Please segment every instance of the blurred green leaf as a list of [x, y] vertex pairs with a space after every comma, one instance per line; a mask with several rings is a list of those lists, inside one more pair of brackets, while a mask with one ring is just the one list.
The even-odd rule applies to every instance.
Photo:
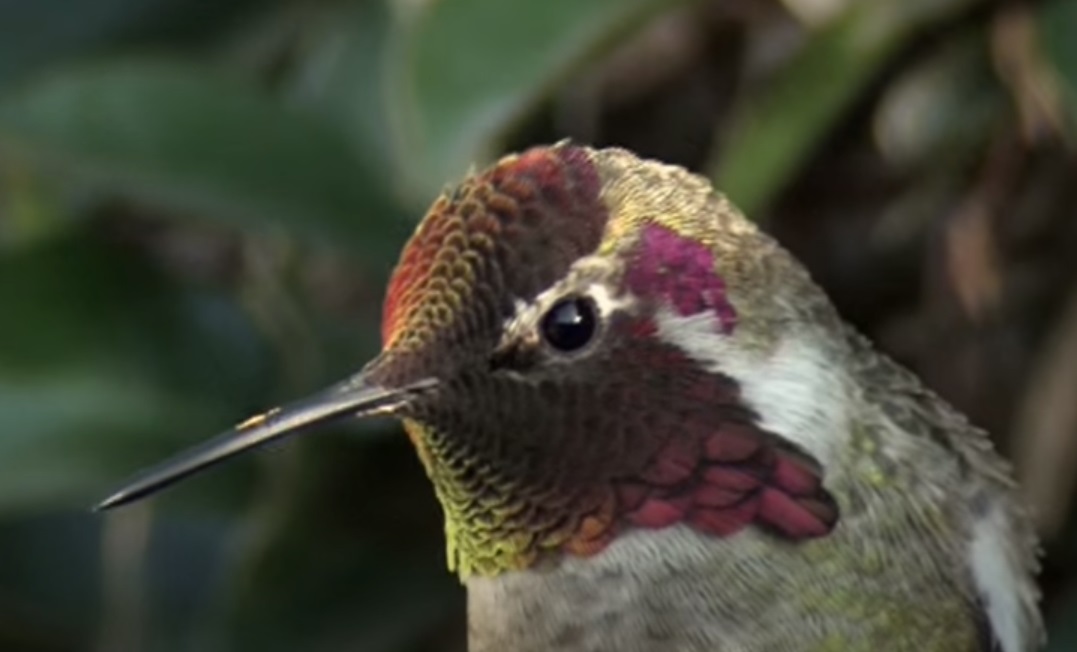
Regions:
[[193, 31], [204, 34], [227, 24], [229, 18], [239, 10], [258, 4], [251, 0], [97, 0], [92, 2], [77, 0], [0, 0], [0, 90], [37, 68], [88, 51], [115, 45], [118, 40], [183, 36]]
[[303, 36], [297, 63], [289, 78], [289, 94], [301, 105], [316, 111], [337, 124], [348, 134], [357, 156], [370, 165], [374, 174], [385, 183], [393, 183], [393, 170], [384, 165], [392, 157], [387, 95], [388, 53], [394, 28], [389, 9], [384, 0], [329, 5], [312, 20]]
[[0, 320], [0, 511], [42, 503], [84, 506], [139, 466], [227, 423], [266, 393], [267, 352], [249, 321], [233, 303], [207, 292], [181, 289], [165, 281], [144, 261], [87, 233], [0, 257], [0, 303], [10, 317]]
[[184, 211], [262, 228], [272, 225], [319, 239], [341, 239], [349, 251], [373, 257], [374, 264], [393, 258], [405, 228], [394, 204], [355, 158], [343, 133], [316, 117], [287, 108], [234, 81], [191, 67], [158, 63], [129, 63], [76, 69], [51, 77], [0, 103], [0, 147], [55, 172], [85, 178], [172, 211]]
[[406, 28], [403, 51], [398, 53], [399, 109], [400, 159], [418, 196], [424, 201], [445, 183], [462, 175], [469, 164], [487, 161], [492, 153], [493, 139], [577, 65], [655, 13], [687, 0], [546, 0], [542, 2], [506, 2], [502, 0], [442, 0], [424, 3], [422, 10]]
[[1077, 0], [1056, 0], [1044, 4], [1039, 10], [1039, 24], [1046, 54], [1054, 69], [1070, 116], [1070, 126], [1077, 131], [1077, 39], [1073, 38], [1077, 31]]
[[756, 215], [781, 190], [821, 138], [879, 67], [914, 30], [955, 10], [969, 0], [948, 0], [941, 2], [898, 0], [883, 0], [870, 3], [852, 3], [844, 13], [809, 37], [802, 49], [759, 94], [747, 97], [741, 106], [739, 120], [730, 126], [729, 140], [711, 174], [717, 185], [748, 215]]
[[50, 184], [40, 177], [13, 165], [5, 165], [6, 161], [0, 161], [0, 250], [29, 244], [67, 231], [69, 213], [62, 200], [63, 194], [56, 192], [56, 183]]

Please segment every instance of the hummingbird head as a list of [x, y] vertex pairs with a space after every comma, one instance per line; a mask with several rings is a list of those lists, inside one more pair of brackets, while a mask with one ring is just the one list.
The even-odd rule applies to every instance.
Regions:
[[823, 536], [835, 526], [839, 509], [821, 481], [834, 446], [817, 426], [827, 410], [820, 362], [840, 329], [828, 302], [795, 261], [745, 219], [704, 180], [678, 168], [643, 161], [622, 150], [597, 151], [564, 143], [506, 158], [439, 197], [406, 246], [388, 287], [383, 316], [383, 352], [355, 377], [311, 399], [253, 418], [192, 454], [150, 472], [102, 505], [124, 503], [232, 454], [314, 422], [355, 414], [390, 413], [402, 418], [445, 511], [449, 564], [462, 576], [489, 575], [601, 551], [626, 532], [683, 525], [720, 538], [753, 526], [791, 540]]

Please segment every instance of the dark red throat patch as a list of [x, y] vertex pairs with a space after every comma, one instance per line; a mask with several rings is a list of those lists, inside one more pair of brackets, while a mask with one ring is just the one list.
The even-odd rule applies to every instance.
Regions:
[[653, 459], [649, 467], [637, 478], [621, 480], [613, 484], [611, 518], [606, 527], [582, 528], [566, 547], [567, 552], [580, 555], [592, 555], [602, 550], [627, 528], [660, 529], [684, 523], [705, 534], [718, 537], [730, 536], [752, 524], [783, 538], [796, 541], [825, 536], [835, 527], [839, 517], [838, 505], [821, 484], [821, 471], [815, 463], [778, 443], [776, 438], [747, 424], [726, 423], [702, 439], [673, 437]]
[[[626, 375], [649, 373], [656, 385], [642, 389], [647, 396], [662, 391], [663, 385], [671, 389], [661, 402], [663, 416], [644, 426], [629, 427], [634, 447], [647, 449], [646, 457], [636, 462], [641, 470], [613, 477], [607, 498], [597, 501], [602, 506], [567, 545], [569, 553], [587, 555], [600, 551], [622, 531], [632, 528], [657, 529], [683, 523], [709, 536], [727, 537], [753, 524], [787, 540], [798, 541], [827, 535], [839, 521], [839, 506], [822, 484], [823, 470], [820, 465], [781, 436], [763, 429], [754, 413], [743, 405], [737, 383], [720, 375], [703, 372], [678, 349], [645, 336], [654, 330], [649, 322], [632, 321], [619, 326], [638, 339], [631, 355], [638, 370], [625, 370]], [[651, 420], [643, 414], [624, 417], [646, 424]], [[641, 397], [639, 405], [654, 405], [653, 400]]]
[[708, 534], [727, 537], [750, 524], [761, 525], [784, 537], [796, 540], [821, 536], [829, 532], [837, 520], [837, 506], [821, 486], [818, 466], [777, 444], [773, 438], [749, 425], [728, 422], [700, 442], [674, 438], [656, 457], [638, 482], [628, 482], [617, 485], [618, 496], [629, 522], [638, 527], [657, 528], [683, 521]]

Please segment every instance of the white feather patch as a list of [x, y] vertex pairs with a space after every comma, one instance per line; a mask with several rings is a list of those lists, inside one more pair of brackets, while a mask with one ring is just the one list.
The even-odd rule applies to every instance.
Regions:
[[1003, 652], [1023, 652], [1022, 643], [1026, 638], [1024, 630], [1027, 624], [1019, 600], [1018, 592], [1026, 580], [1025, 574], [1016, 568], [1016, 561], [1006, 548], [1012, 529], [1006, 521], [1005, 511], [993, 505], [973, 526], [973, 535], [970, 545], [970, 556], [973, 578], [985, 606], [993, 632]]
[[723, 334], [716, 316], [709, 312], [682, 317], [667, 308], [657, 313], [658, 334], [666, 341], [675, 345], [710, 371], [727, 375], [738, 382], [745, 402], [759, 414], [764, 427], [801, 446], [826, 466], [844, 444], [849, 432], [846, 404], [849, 399], [847, 375], [806, 335], [788, 335], [772, 350], [762, 353], [745, 346], [733, 336]]

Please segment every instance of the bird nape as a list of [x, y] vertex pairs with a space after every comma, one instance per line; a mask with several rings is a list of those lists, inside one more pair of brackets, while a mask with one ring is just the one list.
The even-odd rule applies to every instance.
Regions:
[[353, 378], [304, 401], [254, 417], [210, 443], [150, 471], [102, 502], [104, 509], [128, 502], [247, 449], [328, 420], [389, 413], [402, 419], [444, 509], [448, 565], [468, 587], [471, 652], [789, 650], [1031, 652], [1044, 640], [1035, 581], [1037, 544], [1007, 467], [984, 434], [847, 326], [798, 262], [745, 218], [703, 178], [617, 149], [597, 150], [561, 143], [506, 157], [438, 198], [404, 249], [387, 291], [383, 319], [383, 351]]

